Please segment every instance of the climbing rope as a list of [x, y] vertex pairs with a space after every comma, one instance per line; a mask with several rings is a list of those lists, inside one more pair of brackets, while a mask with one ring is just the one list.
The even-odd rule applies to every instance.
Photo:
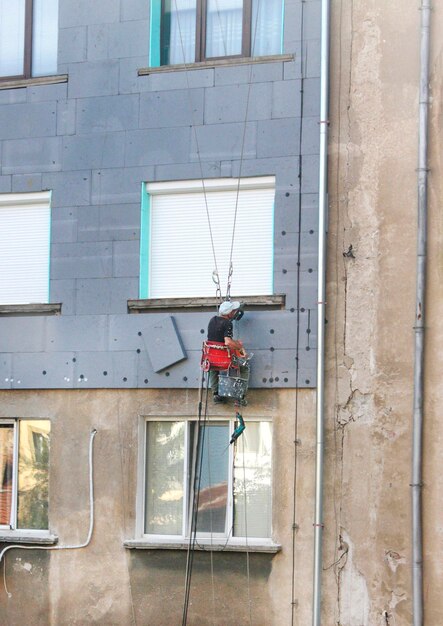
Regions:
[[243, 469], [243, 476], [244, 506], [244, 514], [245, 532], [246, 554], [247, 583], [247, 595], [248, 599], [249, 619], [250, 626], [252, 626], [252, 604], [251, 600], [250, 577], [250, 560], [248, 538], [247, 508], [247, 501], [246, 478], [246, 466], [245, 443], [245, 438], [242, 436]]
[[[191, 125], [195, 141], [204, 198], [205, 208], [210, 238], [215, 269], [212, 274], [212, 279], [216, 286], [216, 297], [221, 303], [222, 299], [222, 292], [215, 248], [209, 208], [206, 190], [198, 136], [194, 119], [188, 70], [188, 65], [186, 62], [185, 49], [177, 4], [177, 0], [174, 0], [174, 4], [177, 18], [177, 26], [185, 71], [192, 123]], [[239, 170], [237, 184], [235, 206], [229, 259], [228, 272], [225, 300], [229, 300], [231, 296], [231, 287], [233, 272], [233, 256], [238, 210], [242, 171], [243, 167], [245, 142], [252, 80], [252, 70], [253, 66], [251, 62], [249, 69], [248, 85], [247, 96], [240, 155]], [[251, 52], [255, 44], [259, 17], [261, 6], [261, 0], [258, 4], [257, 14], [255, 19], [254, 32], [251, 44]], [[218, 17], [224, 50], [226, 56], [226, 44], [223, 32], [218, 1], [216, 0], [217, 17]]]
[[[197, 532], [198, 514], [204, 446], [207, 416], [209, 381], [209, 376], [202, 372], [199, 403], [197, 428], [195, 444], [193, 492], [191, 511], [191, 520], [188, 544], [186, 566], [184, 603], [183, 605], [182, 622], [182, 626], [186, 626], [187, 622], [194, 556]], [[204, 413], [202, 413], [203, 404], [202, 399], [203, 382], [206, 377], [206, 387]]]
[[177, 25], [182, 52], [186, 78], [189, 103], [192, 123], [191, 125], [196, 145], [196, 149], [200, 172], [204, 201], [207, 220], [212, 250], [213, 259], [215, 268], [212, 274], [212, 279], [216, 286], [216, 299], [217, 297], [220, 303], [222, 299], [218, 267], [213, 234], [209, 209], [201, 156], [200, 147], [196, 127], [194, 120], [193, 106], [188, 71], [188, 67], [186, 60], [185, 49], [180, 22], [179, 11], [177, 5], [177, 0], [174, 0], [174, 4], [177, 18]]
[[[202, 401], [204, 373], [200, 388], [200, 393], [194, 464], [194, 474], [191, 519], [186, 565], [185, 590], [182, 619], [182, 626], [186, 626], [189, 604], [194, 554], [196, 543], [199, 501], [207, 415], [209, 374], [206, 380], [206, 389], [204, 413], [202, 417]], [[177, 18], [177, 26], [183, 57], [192, 122], [192, 131], [194, 135], [203, 191], [204, 201], [215, 269], [212, 274], [212, 279], [216, 287], [216, 297], [220, 303], [222, 299], [222, 292], [215, 248], [208, 201], [205, 184], [201, 154], [197, 131], [193, 117], [193, 111], [188, 70], [177, 2], [173, 0]], [[243, 164], [252, 79], [252, 63], [250, 63], [246, 105], [242, 136], [234, 215], [228, 269], [225, 300], [229, 300], [231, 296], [231, 288], [233, 272], [233, 257]], [[247, 512], [246, 475], [244, 445], [243, 440], [243, 460], [245, 511], [246, 559], [248, 590], [249, 621], [252, 626], [250, 583], [250, 571], [249, 550], [247, 532]], [[214, 620], [215, 618], [215, 594], [212, 546], [212, 510], [210, 514], [211, 530], [211, 570]], [[226, 44], [221, 25], [219, 6], [216, 0], [217, 14], [225, 52], [226, 56]], [[259, 3], [255, 23], [252, 50], [255, 43], [261, 3]], [[232, 458], [234, 463], [235, 451]]]
[[[238, 209], [240, 189], [242, 170], [243, 166], [245, 142], [251, 90], [253, 65], [251, 62], [249, 69], [248, 85], [245, 115], [243, 126], [243, 130], [238, 177], [235, 208], [234, 215], [229, 262], [229, 270], [226, 294], [226, 300], [230, 299], [230, 293], [233, 270], [233, 264], [232, 262], [236, 229]], [[258, 20], [261, 8], [261, 0], [259, 0], [256, 14], [253, 37], [251, 43], [251, 56], [255, 45], [257, 32]]]

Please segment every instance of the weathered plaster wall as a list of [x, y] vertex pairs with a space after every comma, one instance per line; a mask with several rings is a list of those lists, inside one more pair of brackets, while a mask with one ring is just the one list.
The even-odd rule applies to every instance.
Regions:
[[[168, 626], [181, 623], [184, 591], [186, 553], [181, 551], [124, 549], [123, 541], [135, 537], [136, 492], [139, 423], [141, 416], [158, 415], [195, 416], [197, 408], [197, 391], [173, 390], [74, 390], [57, 391], [0, 391], [0, 417], [49, 417], [52, 422], [50, 475], [50, 530], [59, 536], [59, 544], [75, 544], [86, 540], [89, 521], [88, 481], [88, 447], [91, 428], [97, 428], [94, 450], [95, 526], [91, 545], [81, 550], [43, 552], [32, 550], [11, 550], [6, 557], [6, 582], [12, 598], [0, 590], [0, 623], [10, 626], [29, 624], [35, 626], [80, 624]], [[291, 622], [292, 587], [294, 591], [294, 624], [305, 626], [310, 620], [312, 564], [312, 522], [315, 394], [311, 390], [293, 391], [252, 391], [249, 404], [242, 413], [246, 417], [271, 417], [274, 426], [273, 475], [273, 538], [283, 546], [281, 552], [275, 555], [249, 553], [249, 584], [246, 553], [215, 552], [213, 556], [214, 580], [212, 584], [210, 553], [196, 553], [193, 572], [188, 624], [216, 624], [223, 626], [251, 623], [255, 626], [278, 626]], [[210, 415], [227, 416], [226, 409], [210, 406]], [[294, 508], [298, 530], [292, 534]], [[295, 450], [298, 461], [294, 467]], [[294, 473], [296, 494], [294, 501]]]
[[[345, 626], [392, 625], [405, 626], [411, 623], [410, 554], [410, 464], [413, 381], [413, 331], [415, 307], [416, 195], [420, 13], [418, 3], [410, 5], [372, 0], [365, 2], [332, 2], [330, 170], [330, 216], [328, 284], [326, 488], [323, 611], [324, 623]], [[437, 364], [442, 332], [439, 312], [441, 299], [441, 216], [437, 206], [441, 196], [441, 101], [440, 84], [442, 65], [441, 37], [442, 17], [441, 7], [434, 6], [432, 69], [433, 102], [431, 112], [429, 303], [425, 445], [425, 559], [426, 625], [443, 623], [443, 611], [436, 588], [442, 565], [437, 556], [442, 540], [441, 505], [442, 484], [437, 462], [441, 439], [438, 410], [442, 396]]]

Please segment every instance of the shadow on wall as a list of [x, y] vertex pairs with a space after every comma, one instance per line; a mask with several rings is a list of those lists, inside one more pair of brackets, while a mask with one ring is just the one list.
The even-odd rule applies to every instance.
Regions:
[[[268, 593], [268, 581], [271, 571], [273, 555], [249, 554], [249, 595], [248, 584], [247, 553], [213, 552], [213, 577], [211, 571], [211, 554], [197, 550], [194, 554], [188, 620], [189, 624], [219, 624], [225, 626], [235, 626], [252, 623], [256, 626], [266, 626], [272, 623]], [[187, 551], [155, 550], [135, 550], [131, 552], [130, 567], [130, 576], [137, 623], [143, 625], [169, 626], [181, 623], [185, 588], [185, 579]]]

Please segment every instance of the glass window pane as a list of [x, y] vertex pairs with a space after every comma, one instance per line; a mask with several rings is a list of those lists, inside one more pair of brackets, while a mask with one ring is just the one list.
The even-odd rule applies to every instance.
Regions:
[[193, 63], [195, 59], [196, 17], [196, 0], [165, 0], [162, 21], [162, 29], [161, 38], [162, 42], [161, 59], [161, 64], [164, 65], [188, 63]]
[[206, 37], [206, 58], [241, 55], [242, 49], [243, 0], [207, 0]]
[[251, 36], [251, 40], [252, 56], [261, 56], [281, 53], [282, 23], [282, 0], [253, 0], [252, 5]]
[[198, 533], [226, 533], [226, 515], [228, 500], [229, 454], [228, 446], [229, 442], [229, 424], [210, 424], [200, 431], [203, 444], [203, 451], [198, 511], [197, 528]]
[[58, 23], [58, 0], [33, 0], [33, 35], [32, 58], [32, 76], [38, 76], [55, 74], [57, 70]]
[[272, 425], [267, 422], [247, 422], [245, 430], [237, 442], [234, 463], [234, 536], [268, 538], [271, 534], [272, 511], [271, 506], [271, 469]]
[[25, 13], [25, 0], [0, 0], [0, 76], [21, 76], [24, 72], [24, 35]]
[[185, 423], [181, 422], [146, 422], [146, 479], [145, 502], [145, 533], [150, 534], [182, 535], [183, 513], [183, 498]]
[[17, 515], [17, 527], [23, 529], [48, 529], [49, 459], [50, 441], [50, 420], [21, 420], [19, 430], [18, 492]]
[[0, 495], [0, 526], [9, 526], [11, 522], [11, 513], [13, 482], [13, 468], [14, 432], [14, 428], [12, 424], [0, 424], [0, 476], [1, 480]]

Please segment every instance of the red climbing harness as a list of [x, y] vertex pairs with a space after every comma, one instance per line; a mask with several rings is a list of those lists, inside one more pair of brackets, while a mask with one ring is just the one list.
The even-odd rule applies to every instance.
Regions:
[[223, 343], [210, 341], [203, 342], [201, 362], [201, 369], [206, 372], [212, 369], [217, 371], [226, 370], [232, 367], [233, 358], [237, 351], [231, 349]]
[[202, 348], [201, 369], [205, 372], [214, 370], [220, 373], [218, 380], [218, 395], [245, 403], [244, 397], [247, 391], [249, 375], [249, 360], [252, 355], [247, 356], [243, 351], [232, 349], [220, 342], [209, 341], [205, 341]]

